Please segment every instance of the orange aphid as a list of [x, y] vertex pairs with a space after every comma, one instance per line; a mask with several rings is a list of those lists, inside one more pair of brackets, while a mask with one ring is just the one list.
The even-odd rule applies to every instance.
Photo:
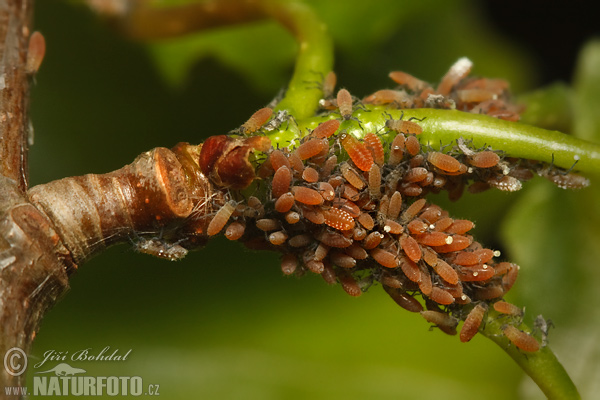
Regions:
[[329, 258], [332, 263], [337, 266], [344, 268], [354, 268], [356, 265], [356, 260], [348, 254], [342, 253], [339, 250], [331, 252]]
[[395, 288], [389, 287], [384, 286], [384, 289], [397, 304], [403, 308], [410, 312], [419, 312], [423, 311], [422, 305], [414, 298], [403, 291]]
[[317, 182], [319, 179], [319, 174], [315, 169], [311, 167], [306, 167], [303, 172], [302, 177], [306, 182], [311, 183]]
[[300, 220], [300, 214], [296, 212], [293, 211], [291, 212], [286, 213], [285, 218], [286, 222], [290, 224], [294, 224], [299, 222]]
[[445, 230], [447, 233], [454, 234], [463, 234], [469, 231], [475, 227], [475, 224], [471, 221], [467, 220], [455, 219], [453, 223]]
[[353, 186], [357, 189], [363, 189], [365, 185], [364, 181], [363, 181], [358, 172], [347, 163], [343, 162], [340, 166], [340, 169], [345, 179]]
[[467, 237], [460, 235], [455, 235], [451, 237], [453, 238], [452, 243], [441, 246], [436, 246], [435, 250], [439, 253], [445, 253], [463, 250], [469, 246], [472, 242], [472, 237]]
[[431, 278], [431, 276], [427, 268], [421, 268], [420, 271], [420, 277], [418, 283], [419, 288], [424, 295], [429, 296], [431, 295], [433, 288], [433, 284]]
[[341, 116], [345, 119], [350, 119], [352, 115], [353, 103], [352, 97], [349, 92], [345, 89], [340, 89], [337, 94], [337, 103]]
[[407, 94], [404, 90], [396, 90], [384, 89], [375, 92], [368, 96], [363, 99], [363, 102], [376, 105], [381, 105], [393, 103], [398, 107], [403, 108], [407, 108], [411, 106], [413, 102], [412, 97]]
[[433, 231], [443, 232], [452, 225], [454, 221], [453, 219], [448, 217], [444, 217], [444, 218], [439, 219], [434, 225]]
[[281, 166], [275, 173], [272, 182], [272, 196], [276, 199], [289, 191], [292, 178], [291, 170], [286, 166]]
[[325, 147], [328, 147], [328, 143], [323, 139], [311, 138], [305, 142], [300, 145], [294, 152], [301, 160], [305, 160], [309, 158], [313, 157], [321, 153]]
[[480, 249], [473, 252], [479, 257], [479, 262], [482, 263], [486, 263], [490, 261], [494, 256], [494, 251], [490, 249]]
[[524, 351], [531, 352], [535, 352], [539, 350], [540, 346], [539, 342], [533, 337], [527, 333], [518, 329], [517, 327], [510, 325], [505, 325], [502, 329], [505, 336], [516, 346], [520, 349]]
[[399, 133], [412, 134], [417, 135], [422, 133], [423, 131], [422, 127], [417, 123], [411, 121], [388, 119], [386, 122], [386, 126], [387, 128]]
[[381, 170], [377, 164], [373, 164], [369, 171], [368, 178], [368, 182], [369, 192], [372, 198], [376, 199], [381, 197]]
[[420, 313], [428, 322], [433, 324], [437, 326], [441, 330], [445, 333], [451, 335], [456, 335], [456, 326], [458, 325], [458, 321], [456, 318], [444, 313], [437, 311], [427, 310]]
[[442, 214], [440, 207], [436, 205], [430, 205], [421, 213], [419, 217], [426, 222], [430, 224], [434, 224], [437, 220], [438, 221]]
[[290, 253], [282, 255], [281, 266], [282, 272], [286, 275], [290, 275], [294, 273], [298, 265], [298, 262], [297, 257], [293, 254], [288, 254]]
[[46, 44], [44, 36], [40, 32], [36, 31], [31, 34], [29, 41], [25, 69], [26, 74], [35, 74], [39, 69], [45, 55], [46, 49]]
[[265, 218], [261, 219], [256, 220], [256, 227], [261, 230], [266, 232], [271, 231], [278, 229], [279, 229], [280, 225], [279, 221], [275, 219]]
[[478, 103], [486, 101], [496, 99], [498, 94], [482, 89], [463, 89], [461, 90], [456, 90], [455, 94], [458, 101], [464, 103]]
[[495, 275], [495, 270], [491, 267], [486, 264], [478, 264], [478, 265], [466, 267], [459, 268], [458, 272], [460, 280], [464, 282], [484, 281], [490, 279]]
[[330, 71], [325, 77], [323, 81], [322, 87], [323, 95], [324, 98], [328, 98], [333, 95], [334, 90], [337, 82], [337, 77], [334, 71]]
[[212, 236], [218, 234], [223, 228], [228, 221], [236, 207], [236, 203], [233, 201], [229, 201], [219, 209], [209, 224], [206, 232], [208, 236]]
[[403, 176], [403, 181], [408, 182], [419, 182], [424, 180], [428, 175], [428, 170], [422, 167], [414, 167], [416, 168], [412, 168]]
[[400, 85], [404, 85], [409, 89], [413, 91], [420, 91], [426, 88], [428, 85], [427, 83], [407, 73], [400, 71], [391, 71], [388, 76], [395, 82]]
[[486, 303], [478, 303], [471, 311], [467, 316], [461, 329], [460, 334], [460, 338], [461, 342], [465, 343], [470, 341], [475, 335], [478, 331], [488, 307]]
[[323, 203], [323, 198], [319, 192], [313, 189], [301, 186], [293, 186], [292, 189], [292, 193], [294, 194], [295, 200], [301, 203], [309, 205], [319, 205]]
[[333, 207], [327, 210], [323, 210], [324, 220], [325, 224], [335, 229], [343, 231], [349, 230], [353, 228], [355, 224], [354, 219], [349, 213], [345, 211], [338, 208]]
[[442, 79], [437, 89], [437, 94], [448, 95], [452, 89], [460, 80], [464, 78], [470, 73], [473, 63], [467, 58], [463, 57], [458, 60], [455, 64], [453, 64], [449, 70]]
[[359, 200], [360, 196], [359, 192], [358, 191], [354, 186], [348, 185], [344, 185], [344, 191], [342, 195], [345, 198], [349, 200], [355, 201]]
[[395, 221], [390, 219], [386, 219], [384, 225], [384, 230], [385, 232], [397, 235], [403, 233], [404, 229], [402, 225]]
[[435, 267], [439, 261], [437, 257], [437, 253], [432, 250], [426, 247], [422, 249], [423, 251], [423, 260], [430, 266]]
[[364, 143], [362, 143], [352, 135], [345, 132], [340, 135], [340, 141], [342, 145], [348, 154], [350, 158], [359, 169], [363, 171], [369, 171], [373, 163], [373, 156], [371, 152]]
[[360, 287], [355, 279], [351, 275], [347, 274], [339, 274], [338, 278], [343, 289], [350, 295], [354, 297], [359, 297], [362, 293]]
[[225, 234], [226, 238], [230, 240], [237, 240], [241, 237], [242, 237], [245, 231], [245, 224], [241, 222], [237, 221], [235, 221], [230, 224], [227, 228]]
[[324, 200], [331, 201], [335, 198], [335, 191], [333, 187], [330, 183], [326, 182], [319, 182], [318, 187], [318, 189], [322, 196]]
[[312, 136], [319, 138], [329, 138], [338, 130], [340, 125], [340, 121], [336, 119], [328, 120], [319, 124], [312, 132]]
[[[403, 212], [402, 216], [402, 220], [407, 222], [412, 220], [422, 209], [425, 205], [427, 200], [423, 199], [419, 199], [414, 202]], [[420, 218], [423, 218], [422, 214]]]
[[353, 235], [352, 238], [356, 241], [360, 241], [364, 239], [367, 235], [367, 234], [366, 230], [359, 226], [356, 226], [353, 231]]
[[480, 263], [480, 259], [478, 254], [474, 252], [465, 251], [457, 254], [453, 261], [456, 265], [466, 266], [478, 264]]
[[345, 252], [352, 257], [357, 260], [360, 260], [365, 259], [369, 256], [365, 249], [358, 244], [359, 243], [355, 243], [350, 246], [346, 248], [345, 247]]
[[422, 253], [421, 248], [416, 240], [412, 236], [402, 235], [399, 241], [401, 247], [404, 252], [412, 261], [416, 263], [421, 259]]
[[365, 213], [361, 213], [358, 217], [358, 221], [362, 226], [368, 230], [369, 230], [373, 229], [374, 225], [374, 221], [372, 217], [369, 214]]
[[393, 195], [392, 195], [390, 199], [388, 208], [387, 213], [386, 213], [389, 218], [394, 220], [398, 218], [400, 211], [402, 207], [402, 198], [401, 194], [397, 191], [395, 191]]
[[427, 160], [433, 165], [442, 170], [448, 172], [455, 172], [459, 170], [461, 163], [453, 157], [447, 154], [439, 152], [430, 152], [427, 156]]
[[393, 166], [399, 163], [403, 159], [406, 137], [402, 134], [397, 134], [393, 140], [391, 146], [390, 155], [388, 161], [389, 164]]
[[363, 248], [369, 250], [373, 249], [378, 246], [381, 242], [383, 238], [382, 234], [378, 232], [372, 232], [366, 236], [362, 243]]
[[292, 169], [298, 174], [302, 174], [302, 173], [304, 169], [304, 165], [302, 161], [298, 156], [297, 154], [293, 153], [292, 152], [289, 156], [288, 160], [290, 164]]
[[316, 239], [328, 246], [338, 248], [344, 248], [349, 247], [353, 243], [352, 239], [346, 237], [338, 233], [332, 232], [327, 230], [323, 230], [315, 235]]
[[407, 226], [408, 230], [413, 234], [416, 235], [424, 233], [428, 228], [429, 225], [418, 219], [413, 219]]
[[469, 163], [474, 166], [480, 168], [490, 168], [496, 166], [500, 160], [500, 157], [495, 153], [491, 151], [484, 151], [477, 153], [469, 158]]
[[420, 149], [420, 144], [418, 140], [415, 136], [409, 136], [406, 140], [405, 145], [406, 149], [409, 153], [410, 155], [414, 156], [419, 153]]
[[432, 300], [439, 304], [446, 305], [448, 305], [454, 303], [454, 296], [447, 291], [442, 289], [438, 287], [433, 287], [429, 296]]
[[279, 231], [277, 232], [271, 233], [268, 238], [271, 244], [276, 245], [283, 245], [288, 238], [288, 234], [283, 231]]
[[459, 277], [457, 273], [448, 263], [441, 259], [437, 259], [437, 262], [432, 266], [433, 268], [443, 280], [453, 285], [457, 284], [459, 280]]
[[325, 217], [323, 213], [318, 209], [312, 209], [304, 208], [303, 210], [303, 214], [304, 218], [305, 218], [311, 222], [318, 225], [325, 223]]
[[515, 305], [504, 301], [498, 301], [493, 304], [493, 308], [498, 312], [504, 314], [515, 316], [522, 316], [524, 312], [522, 311], [524, 310]]
[[452, 244], [453, 240], [452, 236], [450, 236], [442, 232], [429, 232], [418, 236], [416, 238], [418, 242], [424, 245], [431, 246], [440, 246], [448, 244]]
[[415, 263], [409, 259], [403, 257], [400, 261], [400, 266], [403, 272], [407, 278], [413, 282], [419, 282], [421, 278], [421, 271], [416, 263]]
[[368, 149], [372, 152], [374, 159], [375, 163], [382, 166], [385, 160], [384, 157], [384, 151], [383, 144], [380, 138], [376, 134], [369, 132], [364, 136], [364, 141]]
[[277, 171], [280, 167], [285, 166], [291, 169], [291, 165], [288, 159], [281, 150], [277, 149], [270, 153], [269, 159], [273, 168], [274, 171]]
[[293, 206], [295, 202], [294, 197], [294, 196], [291, 192], [287, 192], [278, 197], [276, 201], [274, 206], [276, 211], [282, 213], [287, 213]]
[[512, 287], [516, 281], [520, 267], [518, 265], [511, 263], [509, 263], [507, 274], [502, 277], [502, 283], [504, 290], [505, 291], [509, 291]]
[[399, 261], [397, 257], [393, 254], [387, 251], [380, 248], [375, 248], [369, 252], [371, 256], [378, 263], [383, 266], [387, 268], [394, 268], [398, 267]]
[[257, 110], [241, 127], [240, 130], [242, 134], [250, 134], [255, 132], [261, 128], [270, 118], [273, 112], [272, 108], [267, 107]]

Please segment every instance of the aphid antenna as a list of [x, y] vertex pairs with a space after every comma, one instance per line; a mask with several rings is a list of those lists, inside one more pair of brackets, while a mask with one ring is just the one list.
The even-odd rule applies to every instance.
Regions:
[[267, 107], [273, 108], [274, 109], [279, 103], [283, 98], [285, 94], [286, 90], [285, 88], [281, 88], [277, 93], [273, 99], [268, 103]]
[[575, 156], [575, 161], [571, 167], [563, 172], [558, 172], [563, 175], [567, 175], [572, 172], [576, 165], [579, 161], [580, 160], [579, 156]]
[[420, 122], [424, 121], [424, 120], [428, 118], [426, 117], [420, 118], [420, 119], [416, 117], [411, 117], [407, 120], [409, 121], [416, 120]]

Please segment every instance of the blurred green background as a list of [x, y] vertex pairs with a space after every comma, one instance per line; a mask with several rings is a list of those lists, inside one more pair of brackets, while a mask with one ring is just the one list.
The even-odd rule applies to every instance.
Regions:
[[[72, 278], [70, 293], [48, 314], [35, 341], [30, 366], [50, 350], [73, 352], [88, 348], [97, 353], [105, 347], [131, 353], [125, 362], [72, 362], [72, 366], [86, 369], [89, 376], [141, 376], [146, 384], [159, 384], [162, 398], [249, 399], [480, 399], [541, 398], [541, 394], [495, 344], [479, 336], [467, 345], [428, 327], [421, 317], [398, 308], [378, 286], [356, 299], [347, 296], [340, 287], [328, 287], [320, 277], [283, 278], [277, 255], [249, 250], [220, 238], [180, 262], [171, 263], [135, 253], [129, 245], [115, 246], [83, 266]], [[34, 26], [47, 38], [47, 52], [32, 93], [32, 116], [36, 139], [30, 153], [31, 185], [73, 175], [108, 172], [131, 162], [139, 153], [157, 146], [171, 147], [179, 141], [198, 142], [211, 135], [224, 133], [242, 124], [252, 112], [269, 102], [290, 76], [296, 44], [275, 22], [261, 22], [147, 45], [122, 38], [85, 8], [60, 1], [37, 1]], [[598, 395], [600, 382], [599, 312], [584, 307], [597, 301], [600, 213], [595, 188], [572, 194], [538, 181], [528, 183], [522, 193], [512, 195], [490, 192], [449, 204], [443, 195], [436, 198], [457, 217], [475, 219], [478, 240], [522, 265], [521, 277], [508, 299], [527, 307], [529, 322], [540, 313], [554, 321], [550, 342], [587, 399]], [[530, 90], [541, 84], [540, 64], [516, 41], [510, 41], [494, 30], [479, 2], [439, 1], [316, 2], [312, 4], [331, 29], [336, 45], [337, 82], [359, 97], [391, 85], [386, 73], [397, 68], [435, 83], [455, 60], [465, 55], [475, 62], [474, 74], [508, 79], [517, 94]], [[589, 94], [574, 98], [592, 105], [598, 95]], [[600, 132], [586, 131], [587, 136], [600, 140]], [[598, 118], [589, 112], [575, 121]]]

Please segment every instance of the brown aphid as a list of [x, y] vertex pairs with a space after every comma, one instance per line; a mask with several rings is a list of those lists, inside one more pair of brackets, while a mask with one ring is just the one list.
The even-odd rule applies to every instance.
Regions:
[[399, 189], [399, 191], [404, 195], [410, 197], [416, 197], [421, 195], [423, 191], [422, 187], [415, 183], [403, 183]]
[[312, 259], [305, 262], [305, 266], [312, 272], [316, 274], [320, 274], [324, 272], [324, 264], [323, 262]]
[[289, 169], [291, 169], [291, 165], [288, 159], [285, 155], [281, 150], [275, 149], [277, 150], [273, 150], [269, 156], [269, 160], [274, 170], [276, 171], [283, 166], [285, 166]]
[[451, 237], [453, 239], [452, 243], [441, 246], [436, 246], [435, 250], [439, 253], [446, 253], [458, 251], [463, 250], [469, 246], [472, 242], [472, 237], [467, 237], [460, 235], [455, 235]]
[[431, 164], [440, 169], [447, 172], [457, 172], [460, 168], [460, 162], [450, 155], [439, 152], [428, 152], [427, 159]]
[[294, 152], [301, 160], [305, 160], [318, 155], [326, 148], [328, 148], [328, 144], [326, 140], [316, 138], [312, 138], [298, 146]]
[[362, 243], [363, 248], [367, 249], [365, 250], [370, 250], [376, 248], [381, 242], [383, 238], [382, 234], [376, 231], [372, 232], [366, 236]]
[[337, 279], [335, 271], [330, 263], [326, 260], [323, 262], [324, 266], [324, 270], [321, 274], [321, 276], [325, 281], [328, 285], [333, 285], [337, 283]]
[[[442, 212], [439, 206], [435, 205], [429, 205], [419, 216], [419, 218], [430, 224], [433, 224], [439, 220], [442, 216]], [[449, 233], [448, 230], [445, 232]]]
[[298, 248], [305, 247], [312, 243], [313, 239], [310, 235], [306, 234], [300, 234], [290, 238], [287, 243], [292, 247]]
[[455, 85], [461, 80], [467, 76], [470, 73], [473, 63], [467, 58], [464, 57], [459, 59], [456, 63], [452, 65], [448, 72], [443, 77], [436, 91], [437, 93], [442, 95], [447, 96]]
[[425, 178], [426, 179], [420, 180], [422, 181], [417, 182], [421, 187], [425, 187], [431, 185], [433, 182], [435, 178], [435, 176], [433, 172], [428, 172]]
[[330, 137], [338, 130], [340, 125], [340, 121], [336, 119], [332, 119], [321, 123], [313, 130], [312, 135], [313, 136], [321, 139]]
[[362, 241], [365, 237], [366, 239], [367, 234], [366, 230], [359, 226], [356, 226], [353, 231], [352, 238], [356, 241]]
[[337, 155], [333, 155], [326, 159], [324, 166], [321, 170], [320, 176], [324, 179], [325, 179], [329, 178], [332, 172], [337, 165]]
[[353, 102], [351, 94], [345, 89], [340, 89], [337, 94], [337, 104], [342, 118], [346, 120], [351, 118], [352, 114], [353, 106]]
[[272, 231], [277, 229], [281, 226], [280, 225], [279, 221], [275, 219], [266, 218], [262, 219], [258, 219], [256, 222], [256, 227], [261, 230], [267, 232]]
[[[415, 218], [416, 215], [422, 210], [426, 203], [426, 199], [421, 199], [414, 201], [402, 214], [401, 220], [406, 221], [406, 222], [410, 221]], [[423, 218], [422, 214], [420, 218]]]
[[287, 192], [280, 196], [276, 201], [274, 206], [276, 211], [282, 213], [286, 213], [291, 210], [291, 209], [295, 203], [294, 197], [292, 193], [291, 192]]
[[548, 171], [542, 171], [540, 175], [556, 185], [560, 188], [565, 189], [580, 189], [588, 187], [590, 183], [589, 179], [577, 174], [573, 173], [561, 174], [563, 173], [551, 173], [549, 169]]
[[423, 131], [422, 127], [417, 123], [411, 121], [388, 119], [386, 122], [386, 127], [398, 133], [402, 133], [412, 135], [417, 135], [422, 133]]
[[491, 186], [499, 190], [511, 192], [521, 190], [522, 186], [521, 182], [517, 179], [509, 175], [505, 175], [499, 179], [495, 177], [489, 178], [486, 182]]
[[270, 108], [266, 107], [258, 110], [241, 126], [240, 131], [243, 134], [249, 134], [253, 133], [257, 131], [268, 121], [274, 111]]
[[454, 221], [453, 219], [448, 217], [444, 217], [444, 218], [439, 219], [434, 225], [433, 231], [439, 232], [443, 232], [452, 225]]
[[342, 235], [338, 233], [333, 232], [326, 230], [322, 230], [315, 235], [316, 239], [321, 242], [328, 246], [336, 248], [346, 248], [353, 244], [353, 240]]
[[453, 303], [454, 303], [455, 299], [449, 292], [438, 287], [432, 287], [430, 295], [429, 293], [429, 298], [439, 304], [445, 305], [449, 305]]
[[326, 182], [319, 182], [318, 186], [318, 190], [323, 198], [325, 200], [329, 201], [333, 201], [335, 197], [335, 191], [333, 187], [330, 183]]
[[281, 266], [282, 272], [286, 275], [290, 275], [294, 273], [295, 272], [298, 265], [298, 261], [297, 257], [293, 254], [289, 253], [282, 255]]
[[344, 231], [352, 229], [355, 225], [354, 218], [347, 212], [338, 208], [333, 207], [327, 210], [322, 210], [324, 217], [324, 222], [329, 226], [340, 231]]
[[474, 266], [464, 267], [458, 269], [458, 274], [461, 281], [466, 282], [472, 282], [483, 281], [487, 280], [491, 278], [495, 275], [495, 270], [491, 267], [486, 264], [479, 264]]
[[342, 196], [346, 199], [353, 201], [358, 201], [360, 198], [360, 194], [358, 190], [353, 186], [351, 185], [344, 185], [343, 188], [344, 192], [343, 190]]
[[366, 213], [362, 213], [357, 217], [358, 221], [365, 229], [369, 230], [373, 229], [374, 225], [374, 221], [372, 217], [368, 214]]
[[437, 253], [429, 248], [428, 247], [424, 247], [423, 249], [422, 247], [423, 253], [423, 260], [430, 266], [435, 268], [437, 264], [440, 260], [437, 257]]
[[469, 231], [475, 227], [475, 225], [472, 221], [461, 219], [455, 219], [453, 223], [444, 231], [451, 234], [464, 234]]
[[288, 238], [288, 236], [286, 232], [282, 231], [278, 231], [278, 232], [271, 233], [268, 238], [271, 244], [278, 246], [284, 244]]
[[406, 235], [401, 235], [399, 242], [401, 247], [404, 252], [412, 261], [416, 263], [421, 259], [422, 253], [421, 248], [416, 240], [412, 236]]
[[458, 324], [458, 319], [450, 315], [437, 311], [429, 310], [419, 312], [428, 322], [437, 326], [441, 330], [445, 333], [451, 335], [456, 335], [456, 328]]
[[387, 268], [397, 268], [399, 264], [398, 258], [393, 254], [387, 251], [380, 248], [375, 248], [370, 251], [370, 256], [378, 263], [383, 266]]
[[169, 243], [159, 238], [150, 238], [140, 237], [135, 246], [135, 251], [171, 261], [177, 261], [182, 259], [188, 254], [188, 249], [176, 243]]
[[402, 134], [397, 134], [393, 140], [390, 149], [390, 153], [388, 163], [393, 166], [398, 164], [403, 159], [405, 146], [406, 137]]
[[338, 277], [340, 283], [345, 292], [354, 297], [358, 297], [362, 294], [362, 290], [356, 280], [349, 274], [340, 274]]
[[378, 105], [392, 104], [399, 108], [406, 108], [411, 107], [413, 103], [412, 96], [408, 95], [407, 91], [402, 90], [398, 90], [382, 89], [384, 90], [379, 90], [364, 98], [363, 103]]
[[491, 284], [493, 285], [486, 285], [482, 287], [474, 287], [474, 298], [478, 300], [490, 300], [499, 298], [503, 296], [505, 292], [501, 285]]
[[346, 212], [352, 216], [353, 218], [357, 218], [360, 214], [361, 213], [361, 209], [353, 202], [349, 200], [345, 199], [338, 199], [333, 202], [333, 206], [338, 208]]
[[375, 199], [381, 198], [381, 170], [377, 164], [373, 164], [369, 170], [368, 179], [368, 184], [370, 196]]
[[206, 232], [208, 236], [212, 236], [217, 234], [221, 231], [228, 221], [235, 209], [236, 204], [233, 200], [226, 203], [219, 209], [209, 224]]
[[418, 140], [415, 136], [408, 136], [405, 143], [406, 150], [408, 151], [410, 155], [414, 156], [418, 154], [420, 150], [420, 144]]
[[272, 194], [273, 198], [277, 199], [284, 194], [289, 192], [292, 179], [292, 175], [290, 169], [285, 165], [277, 169], [273, 177], [272, 184]]
[[292, 211], [290, 212], [289, 212], [285, 215], [285, 219], [288, 224], [295, 224], [299, 222], [300, 220], [300, 214], [296, 212]]
[[[249, 196], [247, 203], [248, 207], [245, 212], [245, 217], [246, 216], [251, 217], [253, 218], [257, 216], [260, 218], [264, 213], [264, 206], [260, 200], [257, 197], [253, 196]], [[253, 210], [257, 211], [255, 216], [253, 212], [253, 216], [247, 215], [246, 214], [249, 210]]]
[[337, 82], [337, 77], [334, 71], [330, 71], [325, 77], [322, 84], [323, 97], [328, 98], [332, 96]]
[[422, 167], [417, 167], [409, 170], [404, 176], [403, 180], [406, 182], [418, 182], [422, 181], [427, 177], [428, 171], [428, 170]]
[[[418, 282], [417, 282], [420, 290], [423, 294], [430, 297], [433, 289], [433, 284], [431, 279], [431, 275], [426, 267], [424, 268], [420, 268], [420, 278]], [[454, 299], [451, 300], [454, 301]]]
[[414, 298], [403, 291], [396, 288], [384, 286], [384, 289], [393, 300], [401, 307], [405, 309], [410, 312], [419, 312], [423, 311], [422, 305]]
[[[453, 285], [457, 285], [459, 281], [459, 277], [455, 269], [450, 266], [447, 262], [441, 259], [437, 259], [437, 262], [432, 267], [441, 278], [445, 281]], [[432, 264], [427, 263], [430, 265]]]
[[329, 256], [329, 260], [335, 265], [344, 268], [350, 269], [356, 267], [356, 260], [348, 254], [342, 253], [339, 251], [332, 251]]
[[374, 162], [380, 166], [384, 164], [385, 160], [385, 155], [384, 151], [383, 144], [380, 137], [373, 133], [369, 132], [364, 136], [364, 141], [367, 147], [373, 154]]
[[322, 243], [319, 243], [319, 244], [315, 250], [314, 255], [314, 259], [317, 261], [321, 261], [327, 257], [330, 248]]
[[303, 172], [302, 177], [306, 182], [310, 183], [314, 183], [318, 181], [319, 179], [319, 174], [315, 169], [311, 167], [306, 167]]
[[33, 74], [37, 73], [40, 67], [45, 55], [46, 49], [46, 44], [44, 36], [40, 32], [36, 31], [30, 35], [29, 41], [25, 69], [26, 74]]
[[245, 231], [245, 224], [239, 221], [235, 221], [230, 224], [229, 225], [226, 230], [225, 235], [227, 239], [232, 240], [237, 240], [242, 237]]
[[407, 226], [407, 228], [411, 234], [415, 235], [422, 234], [427, 231], [429, 225], [425, 223], [419, 219], [413, 219]]
[[396, 235], [403, 233], [404, 229], [402, 225], [395, 221], [390, 219], [386, 219], [384, 223], [384, 227], [383, 228], [386, 233], [388, 233]]
[[350, 134], [343, 132], [340, 136], [340, 141], [342, 145], [355, 165], [362, 171], [369, 171], [374, 161], [373, 156], [371, 152], [364, 143], [361, 143], [357, 138]]
[[340, 165], [340, 169], [345, 179], [353, 186], [357, 189], [360, 190], [365, 187], [365, 183], [362, 179], [357, 171], [345, 162]]
[[518, 265], [511, 263], [509, 263], [508, 271], [507, 272], [502, 278], [502, 285], [505, 292], [508, 292], [512, 287], [516, 281], [520, 267]]
[[315, 209], [303, 208], [303, 217], [305, 218], [309, 221], [315, 224], [319, 225], [325, 223], [325, 217], [323, 213], [320, 209]]
[[300, 175], [303, 173], [304, 169], [304, 165], [302, 161], [298, 156], [297, 154], [293, 153], [292, 152], [289, 156], [288, 160], [294, 172]]
[[421, 280], [421, 271], [417, 264], [411, 260], [403, 257], [400, 260], [400, 267], [407, 278], [411, 281], [417, 283]]
[[470, 341], [475, 335], [477, 333], [482, 322], [488, 307], [486, 303], [481, 302], [476, 305], [468, 314], [461, 329], [459, 338], [461, 342], [465, 343]]
[[488, 168], [495, 167], [498, 163], [500, 161], [500, 157], [495, 152], [491, 151], [482, 151], [469, 157], [469, 163], [474, 166], [480, 168]]
[[391, 197], [390, 199], [388, 208], [386, 213], [389, 218], [389, 219], [396, 220], [398, 217], [400, 213], [402, 206], [402, 195], [397, 191], [395, 191]]
[[529, 352], [535, 352], [540, 349], [540, 345], [538, 341], [533, 337], [529, 334], [525, 332], [520, 330], [516, 327], [511, 325], [507, 325], [502, 328], [504, 334], [515, 346], [524, 351]]
[[406, 86], [409, 89], [415, 92], [421, 91], [422, 90], [429, 86], [427, 83], [407, 73], [400, 71], [391, 71], [388, 76], [395, 82], [400, 85]]
[[503, 301], [498, 301], [493, 304], [493, 308], [498, 312], [504, 314], [520, 317], [523, 316], [524, 312], [523, 309], [513, 304]]
[[427, 232], [416, 237], [416, 239], [420, 244], [430, 246], [442, 246], [447, 244], [451, 244], [453, 241], [453, 237], [446, 234], [442, 232]]
[[323, 198], [319, 192], [313, 189], [307, 187], [301, 186], [292, 186], [292, 192], [294, 195], [295, 200], [301, 203], [308, 205], [319, 205], [323, 203]]
[[357, 243], [353, 243], [352, 245], [346, 248], [345, 249], [346, 254], [347, 254], [357, 260], [367, 259], [368, 255], [368, 254], [364, 248], [362, 247]]
[[455, 92], [456, 98], [459, 102], [464, 103], [478, 103], [498, 98], [497, 97], [497, 94], [483, 89], [463, 89], [461, 90], [456, 90]]

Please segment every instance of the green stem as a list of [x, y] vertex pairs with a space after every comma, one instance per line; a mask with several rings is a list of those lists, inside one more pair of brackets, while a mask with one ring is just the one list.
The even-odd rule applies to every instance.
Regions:
[[312, 116], [316, 112], [319, 101], [322, 97], [321, 83], [327, 73], [331, 71], [333, 66], [333, 43], [328, 33], [327, 27], [307, 5], [297, 1], [273, 1], [265, 0], [264, 5], [266, 10], [292, 33], [298, 42], [299, 50], [296, 60], [295, 69], [284, 97], [277, 106], [275, 110], [285, 110], [296, 119], [302, 119]]
[[[516, 346], [512, 345], [503, 334], [501, 328], [504, 323], [502, 316], [494, 310], [489, 310], [488, 317], [485, 326], [480, 332], [494, 342], [512, 358], [533, 380], [549, 399], [561, 400], [566, 399], [572, 400], [581, 398], [575, 386], [565, 370], [552, 351], [548, 346], [542, 347], [539, 351], [530, 353], [519, 350]], [[523, 324], [518, 328], [530, 333], [531, 331], [528, 327]]]

